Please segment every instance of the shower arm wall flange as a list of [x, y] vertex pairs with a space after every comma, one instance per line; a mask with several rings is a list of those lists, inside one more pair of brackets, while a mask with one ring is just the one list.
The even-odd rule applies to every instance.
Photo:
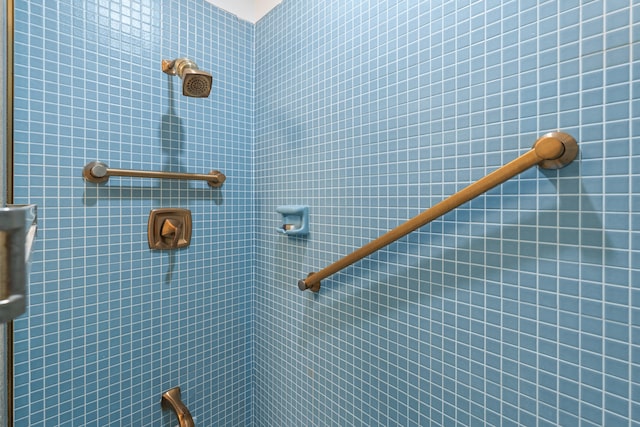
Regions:
[[162, 68], [162, 71], [167, 74], [173, 76], [177, 75], [175, 68], [175, 60], [171, 60], [163, 59], [161, 64]]

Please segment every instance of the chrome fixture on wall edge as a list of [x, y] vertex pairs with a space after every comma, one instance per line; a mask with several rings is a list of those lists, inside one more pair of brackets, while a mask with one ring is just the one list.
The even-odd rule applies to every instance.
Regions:
[[26, 311], [26, 291], [28, 287], [32, 250], [37, 228], [37, 205], [10, 205], [6, 207], [0, 207], [0, 322], [8, 322]]
[[212, 85], [212, 76], [210, 73], [200, 70], [194, 61], [186, 58], [181, 58], [173, 60], [162, 59], [162, 71], [170, 75], [177, 75], [183, 80], [183, 95], [191, 97], [208, 97], [210, 93]]

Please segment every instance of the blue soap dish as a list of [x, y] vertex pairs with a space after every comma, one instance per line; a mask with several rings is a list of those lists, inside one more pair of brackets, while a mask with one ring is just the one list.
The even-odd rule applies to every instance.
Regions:
[[282, 225], [276, 229], [278, 232], [289, 235], [300, 236], [308, 235], [309, 231], [309, 221], [308, 217], [309, 207], [304, 205], [286, 205], [277, 207], [275, 211], [282, 215]]

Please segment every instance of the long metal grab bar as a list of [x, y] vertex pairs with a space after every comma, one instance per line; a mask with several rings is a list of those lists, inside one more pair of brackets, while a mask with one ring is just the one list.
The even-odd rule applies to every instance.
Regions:
[[196, 174], [175, 172], [157, 171], [145, 171], [109, 168], [105, 163], [98, 161], [87, 163], [83, 169], [83, 176], [88, 182], [99, 183], [106, 182], [110, 176], [130, 177], [175, 179], [184, 180], [202, 180], [207, 181], [208, 185], [216, 188], [221, 187], [226, 179], [224, 174], [215, 170], [210, 171], [209, 174]]
[[571, 135], [560, 132], [552, 132], [544, 135], [535, 142], [531, 150], [440, 202], [418, 215], [321, 270], [317, 272], [312, 272], [304, 279], [298, 281], [299, 290], [309, 289], [314, 292], [319, 292], [321, 281], [410, 233], [517, 175], [536, 165], [548, 169], [559, 169], [569, 164], [577, 156], [578, 150], [577, 142]]

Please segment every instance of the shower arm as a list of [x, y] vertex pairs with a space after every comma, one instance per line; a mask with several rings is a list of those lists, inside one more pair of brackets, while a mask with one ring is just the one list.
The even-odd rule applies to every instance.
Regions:
[[531, 150], [475, 182], [390, 231], [319, 271], [310, 273], [306, 278], [298, 281], [298, 288], [303, 291], [309, 289], [313, 292], [319, 292], [321, 281], [425, 225], [465, 203], [499, 185], [530, 168], [536, 165], [548, 169], [559, 169], [572, 162], [578, 152], [577, 141], [570, 135], [560, 132], [552, 132], [544, 135], [535, 142]]
[[208, 185], [215, 188], [221, 187], [226, 179], [225, 175], [219, 171], [213, 170], [206, 174], [198, 174], [162, 171], [145, 171], [109, 168], [105, 163], [98, 161], [87, 163], [83, 169], [83, 176], [88, 182], [99, 183], [106, 182], [112, 176], [129, 177], [152, 178], [177, 179], [182, 180], [202, 180], [207, 181]]

